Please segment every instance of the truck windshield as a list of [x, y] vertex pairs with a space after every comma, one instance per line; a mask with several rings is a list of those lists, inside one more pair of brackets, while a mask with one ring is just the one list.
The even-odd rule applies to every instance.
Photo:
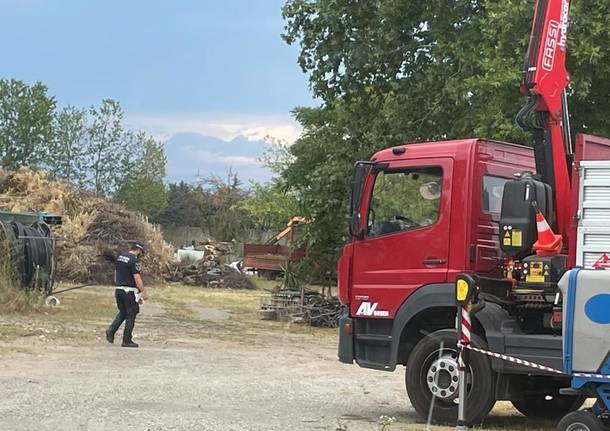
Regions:
[[379, 172], [376, 177], [369, 209], [368, 224], [368, 230], [369, 236], [379, 236], [409, 230], [434, 224], [439, 216], [442, 182], [442, 167], [437, 167], [420, 168]]

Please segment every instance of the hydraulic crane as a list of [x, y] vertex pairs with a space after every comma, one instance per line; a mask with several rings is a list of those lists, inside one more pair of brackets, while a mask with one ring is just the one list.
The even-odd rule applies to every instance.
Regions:
[[517, 115], [517, 121], [521, 127], [532, 132], [535, 155], [536, 169], [542, 180], [551, 187], [556, 215], [556, 226], [564, 241], [564, 246], [568, 247], [570, 243], [569, 235], [571, 186], [570, 169], [573, 153], [567, 101], [567, 88], [569, 81], [569, 75], [566, 69], [566, 55], [570, 0], [537, 0], [534, 15], [529, 45], [524, 61], [521, 93], [529, 97], [528, 101]]

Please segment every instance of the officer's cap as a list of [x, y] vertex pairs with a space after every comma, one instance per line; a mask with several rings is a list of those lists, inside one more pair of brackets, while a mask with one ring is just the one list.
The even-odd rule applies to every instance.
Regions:
[[133, 242], [132, 245], [132, 250], [139, 249], [143, 255], [145, 253], [145, 249], [143, 245], [139, 242]]

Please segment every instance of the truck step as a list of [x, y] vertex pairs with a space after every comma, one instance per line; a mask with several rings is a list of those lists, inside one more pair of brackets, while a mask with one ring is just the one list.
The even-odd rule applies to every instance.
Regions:
[[386, 364], [382, 363], [375, 362], [363, 360], [357, 360], [357, 362], [360, 367], [367, 368], [375, 369], [385, 371], [390, 371], [394, 368], [392, 368]]
[[357, 333], [356, 338], [358, 341], [367, 342], [382, 343], [387, 344], [391, 343], [392, 339], [391, 335], [368, 334], [358, 334]]

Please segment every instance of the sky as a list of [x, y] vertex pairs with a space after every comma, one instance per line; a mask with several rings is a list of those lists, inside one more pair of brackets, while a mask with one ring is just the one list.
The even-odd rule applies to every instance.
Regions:
[[[248, 162], [244, 159], [235, 159], [231, 148], [252, 143], [261, 149], [261, 139], [268, 135], [293, 143], [301, 131], [289, 114], [295, 106], [311, 106], [315, 104], [309, 92], [307, 78], [297, 65], [298, 47], [288, 47], [280, 38], [284, 23], [281, 14], [282, 0], [0, 0], [0, 77], [44, 82], [61, 105], [89, 106], [107, 98], [117, 99], [125, 110], [127, 125], [144, 130], [169, 143], [178, 135], [181, 145], [167, 148], [190, 148], [182, 142], [185, 136], [201, 135], [204, 139], [195, 139], [201, 154], [208, 154], [216, 162], [210, 165], [221, 171], [231, 168], [239, 172]], [[251, 154], [248, 174], [256, 180], [269, 178], [268, 174], [258, 161], [258, 172], [254, 167], [256, 156]], [[174, 156], [168, 151], [170, 162], [169, 180], [181, 179], [172, 167], [189, 155]], [[218, 140], [228, 143], [226, 153], [219, 153]], [[207, 138], [213, 141], [216, 153], [209, 152], [205, 142]], [[253, 153], [248, 148], [237, 153]]]

